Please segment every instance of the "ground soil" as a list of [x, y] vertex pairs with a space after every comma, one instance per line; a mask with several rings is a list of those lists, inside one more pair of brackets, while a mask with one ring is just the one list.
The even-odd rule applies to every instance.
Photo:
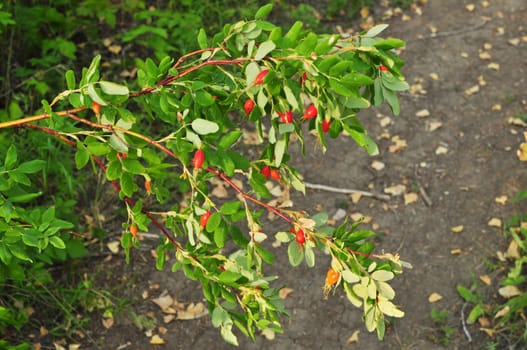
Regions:
[[[527, 175], [515, 154], [522, 137], [523, 128], [509, 124], [508, 118], [526, 113], [527, 41], [512, 45], [508, 40], [527, 36], [527, 3], [523, 0], [502, 0], [474, 1], [475, 9], [469, 12], [466, 7], [471, 1], [435, 0], [423, 5], [422, 14], [406, 11], [412, 19], [405, 21], [400, 16], [387, 20], [390, 25], [387, 34], [408, 41], [402, 56], [407, 63], [403, 70], [410, 84], [421, 82], [423, 91], [401, 95], [401, 115], [395, 118], [384, 108], [363, 114], [361, 118], [369, 131], [379, 142], [381, 154], [371, 159], [349, 139], [331, 140], [325, 157], [314, 143], [308, 144], [306, 158], [295, 157], [294, 165], [304, 174], [307, 181], [342, 188], [352, 188], [380, 192], [392, 185], [405, 184], [408, 192], [418, 193], [418, 201], [405, 205], [402, 195], [386, 201], [364, 198], [355, 205], [347, 195], [309, 189], [306, 197], [294, 195], [295, 206], [313, 213], [322, 209], [333, 215], [339, 207], [346, 207], [348, 214], [360, 212], [379, 225], [378, 249], [399, 253], [403, 259], [412, 263], [414, 268], [406, 271], [393, 284], [397, 294], [396, 301], [406, 313], [405, 318], [394, 321], [388, 328], [384, 341], [380, 342], [365, 330], [360, 313], [349, 304], [342, 292], [323, 300], [322, 289], [324, 275], [329, 263], [324, 255], [318, 255], [316, 268], [291, 268], [284, 251], [277, 253], [275, 266], [268, 272], [280, 274], [280, 282], [295, 290], [285, 301], [291, 317], [283, 321], [285, 332], [271, 341], [259, 336], [255, 343], [240, 336], [240, 349], [466, 349], [482, 349], [490, 339], [474, 325], [468, 327], [471, 343], [461, 326], [463, 301], [456, 291], [456, 284], [469, 286], [487, 271], [484, 262], [508, 246], [499, 229], [488, 225], [490, 218], [506, 219], [522, 208], [509, 202], [521, 188], [527, 188]], [[97, 344], [85, 349], [234, 349], [223, 342], [218, 330], [213, 328], [208, 317], [164, 324], [159, 309], [151, 300], [166, 290], [183, 303], [202, 301], [201, 288], [181, 274], [155, 270], [150, 253], [148, 249], [133, 252], [133, 265], [124, 266], [121, 259], [113, 258], [113, 267], [127, 279], [126, 296], [137, 300], [129, 307], [138, 314], [153, 312], [159, 325], [168, 329], [162, 336], [166, 343], [161, 346], [150, 345], [150, 338], [134, 326], [129, 314], [123, 313], [109, 329], [99, 326], [90, 335]], [[432, 308], [449, 310], [448, 325], [455, 329], [446, 346], [441, 343], [441, 329], [431, 318]], [[390, 152], [391, 139], [382, 137], [383, 133], [406, 140], [407, 148], [395, 153]], [[427, 298], [434, 292], [444, 297], [433, 305]], [[384, 162], [385, 169], [378, 171], [371, 167], [373, 160]], [[495, 202], [495, 198], [504, 194], [510, 199], [504, 206]], [[347, 339], [358, 329], [358, 343], [348, 344]], [[416, 113], [425, 108], [431, 113], [428, 117], [416, 117]], [[464, 91], [479, 84], [479, 92], [469, 95]], [[451, 233], [451, 227], [463, 225], [462, 233]], [[391, 125], [380, 126], [385, 115], [391, 118]], [[439, 130], [429, 131], [435, 122], [443, 123]], [[490, 59], [480, 59], [481, 52], [489, 52]], [[488, 68], [490, 63], [499, 63], [499, 70]], [[438, 147], [446, 148], [446, 154], [437, 154]], [[148, 298], [142, 301], [141, 294], [148, 290]]]

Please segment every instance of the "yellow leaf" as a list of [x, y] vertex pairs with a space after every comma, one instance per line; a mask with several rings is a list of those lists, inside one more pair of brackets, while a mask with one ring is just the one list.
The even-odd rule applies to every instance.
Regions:
[[462, 253], [462, 250], [458, 248], [454, 249], [452, 249], [451, 252], [452, 255], [458, 255]]
[[384, 188], [384, 192], [393, 196], [398, 196], [402, 195], [405, 191], [406, 190], [406, 186], [401, 184], [397, 184], [399, 185], [395, 185], [388, 187]]
[[436, 73], [430, 73], [429, 75], [432, 80], [439, 80], [439, 75]]
[[468, 12], [473, 12], [475, 8], [475, 5], [473, 4], [467, 4], [465, 7]]
[[443, 297], [439, 293], [433, 292], [433, 293], [429, 295], [428, 299], [429, 303], [434, 303], [440, 301]]
[[482, 282], [488, 286], [490, 286], [492, 284], [491, 279], [488, 275], [484, 274], [486, 275], [483, 275], [479, 276], [479, 277]]
[[519, 259], [521, 258], [520, 251], [518, 244], [516, 241], [517, 240], [511, 240], [511, 241], [506, 252], [504, 256], [507, 258], [515, 259]]
[[510, 286], [505, 286], [501, 288], [499, 288], [498, 292], [502, 297], [506, 298], [510, 298], [521, 294], [521, 292], [518, 287], [517, 287], [513, 285], [508, 285]]
[[119, 241], [114, 241], [107, 243], [107, 247], [113, 254], [117, 254], [119, 252], [119, 248], [121, 244], [120, 243]]
[[103, 318], [102, 320], [102, 324], [104, 328], [108, 329], [112, 327], [114, 324], [114, 319], [112, 318]]
[[404, 193], [404, 204], [406, 205], [410, 205], [408, 204], [414, 203], [418, 201], [418, 197], [417, 193], [414, 192]]
[[393, 136], [391, 140], [393, 143], [393, 144], [389, 146], [389, 152], [391, 153], [395, 153], [403, 150], [407, 148], [407, 144], [406, 140], [400, 138], [400, 136], [396, 135], [394, 136]]
[[429, 121], [431, 122], [427, 124], [427, 131], [432, 132], [438, 129], [442, 126], [442, 123], [438, 121]]
[[451, 231], [454, 233], [459, 233], [463, 231], [464, 230], [464, 226], [462, 225], [457, 225], [459, 226], [455, 226], [451, 228]]
[[415, 116], [421, 118], [425, 118], [430, 116], [430, 111], [429, 113], [428, 109], [423, 109], [419, 111], [415, 113]]
[[480, 59], [485, 60], [490, 60], [492, 58], [490, 54], [486, 51], [482, 51], [481, 53], [480, 51], [479, 57]]
[[496, 71], [499, 71], [500, 67], [500, 64], [498, 63], [492, 62], [488, 64], [487, 68], [492, 69]]
[[390, 301], [383, 298], [379, 296], [378, 299], [379, 299], [378, 306], [382, 313], [388, 316], [395, 317], [399, 318], [404, 317], [404, 312], [399, 309]]
[[502, 317], [506, 315], [510, 312], [510, 307], [508, 306], [506, 306], [503, 308], [495, 314], [494, 319]]
[[503, 205], [507, 202], [508, 198], [506, 195], [501, 195], [503, 196], [496, 197], [495, 200], [496, 203]]
[[502, 221], [498, 218], [491, 218], [488, 223], [488, 226], [494, 227], [501, 228], [502, 225]]
[[484, 332], [490, 337], [494, 337], [495, 335], [495, 330], [488, 328], [482, 328], [484, 327], [480, 328], [480, 330]]
[[394, 278], [394, 276], [395, 276], [393, 272], [385, 270], [376, 270], [378, 271], [374, 271], [371, 275], [371, 278], [374, 280], [383, 282], [388, 281]]
[[465, 90], [465, 94], [468, 96], [470, 96], [479, 92], [480, 90], [480, 89], [479, 85], [475, 85]]
[[153, 335], [150, 340], [150, 344], [155, 345], [161, 345], [165, 344], [165, 342], [160, 336], [156, 334], [157, 335]]
[[204, 304], [200, 302], [198, 303], [190, 303], [186, 309], [187, 310], [182, 310], [177, 312], [177, 319], [180, 320], [190, 320], [199, 318], [204, 316], [208, 314], [208, 312]]
[[347, 339], [347, 342], [348, 344], [357, 343], [359, 342], [359, 330], [355, 330], [351, 336]]
[[362, 194], [358, 193], [353, 193], [349, 196], [351, 197], [352, 201], [354, 204], [358, 203], [362, 196]]
[[290, 288], [285, 287], [281, 289], [280, 290], [278, 294], [281, 299], [285, 299], [291, 294], [295, 291], [294, 290]]
[[268, 340], [274, 340], [275, 338], [275, 332], [272, 330], [267, 328], [267, 329], [262, 330], [261, 334]]
[[173, 306], [174, 302], [174, 300], [170, 295], [166, 294], [165, 295], [161, 295], [160, 297], [153, 299], [152, 298], [152, 303], [153, 302], [157, 305], [164, 311]]
[[385, 168], [385, 164], [382, 162], [375, 160], [374, 160], [371, 165], [371, 166], [374, 170], [379, 171], [383, 170]]
[[520, 38], [512, 38], [508, 40], [508, 43], [513, 46], [518, 46], [520, 43]]
[[449, 153], [448, 152], [448, 148], [444, 146], [438, 146], [435, 151], [436, 156], [437, 155], [441, 155]]
[[527, 161], [527, 143], [524, 143], [520, 144], [519, 148], [517, 151], [517, 155], [520, 161]]

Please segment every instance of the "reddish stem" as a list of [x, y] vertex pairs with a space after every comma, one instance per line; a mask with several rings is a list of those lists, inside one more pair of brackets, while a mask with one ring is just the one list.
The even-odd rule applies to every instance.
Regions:
[[245, 192], [240, 188], [228, 177], [223, 173], [215, 169], [209, 167], [205, 170], [219, 177], [224, 181], [238, 193], [246, 199], [255, 203], [274, 213], [288, 222], [292, 224], [295, 222], [293, 220], [282, 213], [276, 208], [272, 206], [253, 197]]

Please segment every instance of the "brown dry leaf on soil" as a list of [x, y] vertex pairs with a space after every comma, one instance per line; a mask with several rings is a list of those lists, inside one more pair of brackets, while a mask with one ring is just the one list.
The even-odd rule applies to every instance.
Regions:
[[514, 46], [518, 46], [519, 45], [521, 40], [519, 39], [521, 38], [512, 38], [507, 41], [510, 45]]
[[505, 298], [511, 298], [513, 297], [521, 294], [521, 292], [518, 287], [513, 285], [508, 285], [510, 286], [505, 286], [501, 288], [499, 288], [498, 292], [500, 295], [501, 296]]
[[393, 144], [389, 146], [389, 152], [391, 153], [395, 153], [401, 151], [402, 151], [407, 148], [407, 141], [403, 139], [399, 137], [401, 136], [396, 135], [394, 136], [393, 136], [391, 140], [393, 143]]
[[492, 62], [487, 65], [487, 68], [495, 70], [495, 71], [499, 71], [500, 67], [500, 64], [498, 63]]
[[379, 171], [383, 170], [385, 168], [385, 164], [382, 162], [375, 160], [371, 163], [371, 166], [374, 170]]
[[454, 233], [460, 233], [464, 230], [464, 226], [462, 225], [457, 225], [459, 226], [455, 226], [451, 228], [451, 231]]
[[448, 148], [444, 146], [438, 146], [435, 151], [436, 156], [437, 155], [441, 155], [449, 153], [448, 152]]
[[432, 132], [438, 129], [443, 126], [442, 122], [436, 121], [429, 121], [431, 122], [427, 123], [426, 130], [430, 132]]
[[434, 303], [439, 301], [444, 297], [438, 293], [434, 292], [430, 294], [428, 298], [429, 303]]
[[496, 197], [495, 200], [496, 203], [501, 205], [505, 205], [508, 199], [509, 198], [505, 195], [501, 195], [503, 196]]
[[284, 300], [285, 299], [291, 294], [294, 293], [294, 289], [285, 287], [281, 289], [280, 290], [278, 294], [280, 298]]
[[519, 259], [521, 258], [519, 246], [517, 242], [513, 239], [510, 243], [507, 250], [504, 255], [505, 258], [515, 259]]
[[479, 276], [479, 278], [485, 285], [490, 286], [492, 284], [491, 279], [488, 275], [484, 274], [486, 275], [483, 275]]
[[480, 91], [480, 87], [479, 85], [475, 85], [469, 88], [464, 91], [467, 96], [470, 96], [475, 94], [479, 92]]
[[352, 334], [347, 340], [347, 342], [348, 344], [357, 343], [359, 342], [359, 330], [355, 330]]
[[103, 318], [101, 321], [102, 324], [104, 328], [108, 329], [112, 327], [114, 324], [114, 319], [112, 318]]
[[190, 320], [200, 318], [208, 314], [207, 308], [205, 306], [202, 302], [197, 302], [199, 303], [190, 303], [186, 309], [182, 310], [178, 310], [176, 319], [180, 320]]
[[460, 255], [462, 252], [462, 250], [458, 248], [454, 248], [456, 249], [452, 249], [450, 253], [452, 254], [450, 255]]
[[428, 109], [423, 109], [421, 110], [417, 112], [416, 112], [415, 116], [419, 118], [425, 118], [430, 116], [430, 113]]
[[491, 218], [488, 222], [488, 226], [494, 227], [501, 228], [502, 224], [502, 221], [498, 218]]
[[264, 329], [261, 333], [261, 335], [265, 337], [268, 340], [274, 340], [275, 338], [275, 332], [273, 330], [269, 329]]
[[414, 192], [404, 193], [404, 204], [407, 205], [417, 202], [419, 197], [418, 197], [417, 193]]
[[160, 336], [156, 334], [157, 335], [153, 335], [150, 340], [150, 344], [155, 345], [161, 345], [165, 344], [165, 341]]
[[488, 60], [492, 59], [492, 56], [487, 51], [483, 51], [479, 53], [479, 58], [483, 60]]
[[384, 188], [384, 192], [393, 196], [399, 196], [406, 192], [406, 186], [402, 184], [398, 184], [388, 187]]
[[475, 5], [473, 4], [467, 4], [465, 7], [468, 12], [473, 12], [475, 8]]

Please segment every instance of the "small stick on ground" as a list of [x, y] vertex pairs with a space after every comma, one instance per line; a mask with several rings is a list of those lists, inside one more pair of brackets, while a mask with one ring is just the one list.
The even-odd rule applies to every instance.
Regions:
[[350, 194], [357, 193], [363, 195], [361, 196], [370, 197], [386, 201], [390, 200], [390, 196], [366, 191], [352, 189], [340, 188], [319, 184], [316, 184], [305, 182], [306, 188], [315, 189], [331, 192], [345, 194]]
[[469, 342], [473, 341], [472, 340], [472, 338], [467, 328], [464, 315], [464, 310], [467, 305], [467, 303], [464, 303], [461, 310], [461, 321], [463, 330]]

